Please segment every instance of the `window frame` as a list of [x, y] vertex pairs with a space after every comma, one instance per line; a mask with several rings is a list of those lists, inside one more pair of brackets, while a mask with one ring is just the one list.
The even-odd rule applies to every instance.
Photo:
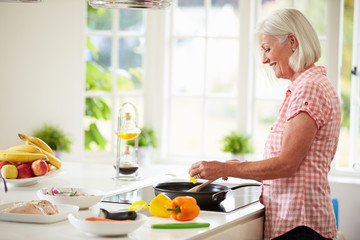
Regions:
[[353, 37], [353, 53], [352, 64], [351, 87], [351, 95], [350, 102], [351, 106], [350, 115], [350, 159], [349, 168], [357, 166], [358, 170], [360, 167], [360, 158], [357, 147], [359, 144], [359, 134], [360, 100], [360, 51], [360, 30], [359, 32], [360, 24], [360, 0], [354, 0], [354, 14]]

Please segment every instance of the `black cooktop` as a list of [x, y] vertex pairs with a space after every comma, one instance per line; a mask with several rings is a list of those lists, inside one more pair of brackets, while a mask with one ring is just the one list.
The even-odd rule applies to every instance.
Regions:
[[[215, 206], [211, 206], [201, 207], [201, 210], [206, 211], [219, 212], [228, 213], [256, 202], [259, 201], [259, 197], [261, 192], [261, 186], [247, 186], [245, 187], [239, 188], [228, 192], [225, 199], [219, 205]], [[123, 204], [130, 204], [134, 202], [139, 200], [143, 200], [149, 204], [151, 200], [155, 197], [154, 189], [153, 186], [148, 186], [142, 188], [108, 197], [104, 198], [103, 202], [107, 202]], [[230, 184], [228, 183], [224, 184], [220, 184], [230, 187], [236, 186], [238, 184]]]

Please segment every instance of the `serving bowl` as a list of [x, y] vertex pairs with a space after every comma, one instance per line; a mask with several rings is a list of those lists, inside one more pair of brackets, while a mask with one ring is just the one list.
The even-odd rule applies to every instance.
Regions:
[[36, 192], [38, 197], [43, 200], [47, 200], [55, 204], [66, 204], [78, 206], [81, 209], [85, 209], [95, 205], [100, 202], [101, 202], [105, 195], [106, 194], [102, 191], [94, 189], [78, 188], [66, 188], [60, 187], [55, 189], [59, 192], [55, 195], [52, 188], [47, 188], [41, 189]]
[[109, 222], [99, 221], [90, 221], [84, 220], [88, 217], [93, 217], [96, 215], [89, 211], [81, 211], [83, 212], [72, 213], [68, 215], [68, 219], [71, 224], [76, 228], [85, 233], [90, 234], [102, 236], [115, 236], [127, 234], [134, 231], [143, 225], [148, 217], [143, 214], [137, 213], [136, 219], [131, 221], [113, 221]]

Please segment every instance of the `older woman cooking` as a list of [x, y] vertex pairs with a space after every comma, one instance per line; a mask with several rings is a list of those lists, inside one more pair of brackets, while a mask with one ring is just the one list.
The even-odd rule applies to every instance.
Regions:
[[190, 175], [199, 178], [208, 179], [233, 177], [258, 180], [264, 182], [261, 198], [265, 208], [265, 228], [264, 233], [265, 239], [332, 239], [336, 237], [336, 223], [331, 201], [330, 190], [327, 178], [331, 163], [336, 151], [339, 137], [341, 114], [340, 103], [337, 93], [328, 78], [324, 67], [315, 65], [321, 54], [320, 44], [316, 32], [303, 14], [296, 9], [282, 9], [272, 13], [267, 19], [260, 23], [257, 34], [260, 46], [263, 51], [262, 63], [267, 64], [272, 68], [277, 78], [283, 78], [291, 81], [277, 118], [268, 136], [265, 146], [264, 159], [259, 161], [243, 162], [232, 160], [224, 162], [218, 161], [200, 161], [193, 164], [189, 170]]

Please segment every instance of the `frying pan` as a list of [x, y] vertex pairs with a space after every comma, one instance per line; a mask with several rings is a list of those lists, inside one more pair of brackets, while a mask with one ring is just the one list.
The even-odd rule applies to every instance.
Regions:
[[244, 187], [253, 186], [261, 186], [261, 184], [255, 183], [248, 183], [240, 184], [236, 186], [230, 188], [226, 186], [217, 184], [210, 184], [201, 189], [199, 192], [186, 192], [191, 188], [197, 185], [200, 185], [201, 183], [194, 184], [190, 182], [167, 182], [161, 183], [154, 185], [155, 196], [161, 193], [167, 196], [172, 199], [178, 196], [190, 196], [196, 199], [197, 203], [200, 207], [213, 206], [219, 205], [226, 197], [227, 192], [240, 188]]

